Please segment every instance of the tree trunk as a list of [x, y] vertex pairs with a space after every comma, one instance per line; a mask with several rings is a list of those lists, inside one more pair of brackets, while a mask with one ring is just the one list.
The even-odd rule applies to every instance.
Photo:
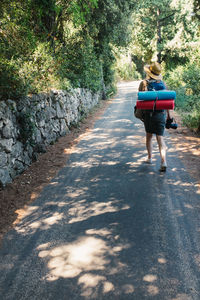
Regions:
[[157, 18], [158, 16], [157, 23], [157, 60], [160, 64], [161, 62], [161, 38], [162, 40], [161, 35], [161, 30], [160, 15], [160, 9], [158, 9], [157, 12]]
[[101, 63], [101, 78], [102, 92], [102, 100], [106, 100], [106, 90], [104, 81], [103, 70], [103, 63]]

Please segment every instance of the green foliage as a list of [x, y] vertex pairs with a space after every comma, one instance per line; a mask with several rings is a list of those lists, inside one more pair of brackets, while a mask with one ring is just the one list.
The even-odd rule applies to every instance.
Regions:
[[[61, 81], [66, 77], [70, 81], [73, 87], [81, 87], [88, 88], [93, 91], [97, 91], [101, 89], [101, 74], [100, 63], [97, 58], [94, 49], [93, 40], [88, 37], [82, 37], [75, 35], [66, 46], [61, 49], [59, 54], [61, 61], [65, 62], [65, 64], [60, 64], [60, 65], [57, 71]], [[76, 49], [76, 51], [73, 50]]]
[[186, 114], [185, 114], [181, 117], [183, 117], [183, 124], [184, 124], [188, 127], [194, 129], [196, 129], [199, 133], [200, 131], [200, 115], [198, 110], [196, 110], [190, 113]]
[[181, 113], [183, 121], [184, 124], [190, 128], [196, 129], [200, 130], [200, 99], [199, 95], [182, 95], [183, 97], [178, 93], [178, 99], [180, 99], [179, 102], [179, 104], [181, 99], [182, 101], [182, 103], [178, 107]]
[[174, 72], [172, 71], [166, 74], [166, 79], [168, 74], [170, 76], [166, 80], [170, 88], [175, 89], [177, 92], [176, 105], [176, 109], [180, 111], [181, 115], [182, 115], [184, 124], [191, 128], [195, 128], [200, 130], [200, 69], [198, 65], [192, 63], [185, 66], [181, 66], [176, 68]]
[[162, 1], [154, 0], [140, 0], [137, 4], [137, 8], [133, 13], [133, 24], [132, 41], [129, 47], [134, 61], [141, 75], [144, 64], [160, 59], [162, 63], [164, 79], [167, 84], [168, 88], [177, 90], [176, 107], [183, 115], [184, 121], [187, 125], [200, 129], [200, 57], [199, 42], [200, 44], [199, 31], [199, 0], [181, 0], [177, 1], [167, 0]]
[[58, 88], [67, 89], [71, 86], [88, 88], [94, 91], [102, 90], [106, 84], [112, 91], [112, 85], [114, 78], [114, 71], [113, 67], [115, 60], [112, 51], [112, 44], [123, 46], [127, 44], [130, 39], [130, 14], [133, 8], [134, 0], [74, 0], [70, 1], [62, 0], [16, 0], [10, 1], [6, 0], [2, 0], [0, 4], [1, 27], [0, 34], [0, 49], [2, 77], [3, 88], [2, 93], [3, 97], [11, 97], [15, 99], [27, 93], [36, 93], [54, 88]]
[[18, 66], [16, 66], [16, 62], [13, 60], [8, 60], [4, 59], [4, 60], [0, 59], [0, 79], [1, 77], [0, 86], [0, 90], [1, 92], [0, 96], [0, 100], [2, 100], [10, 98], [15, 100], [19, 98], [21, 96], [26, 94], [27, 92], [27, 86], [24, 79], [20, 74], [20, 71]]
[[73, 20], [75, 25], [78, 26], [82, 24], [86, 23], [86, 19], [87, 17], [90, 13], [91, 9], [96, 8], [97, 8], [97, 6], [98, 0], [72, 0], [71, 3], [69, 11], [71, 12], [73, 16]]
[[27, 24], [28, 15], [26, 12], [26, 8], [23, 1], [10, 1], [10, 3], [6, 3], [9, 1], [4, 1], [1, 5], [0, 9], [1, 13], [1, 19], [0, 26], [1, 24], [0, 35], [0, 54], [2, 58], [9, 59], [13, 58], [14, 59], [19, 57], [23, 55], [24, 56], [28, 55], [30, 51], [34, 46], [36, 39], [31, 29]]
[[183, 0], [176, 1], [168, 0], [160, 1], [156, 0], [150, 1], [152, 0], [144, 1], [142, 0], [138, 2], [138, 9], [133, 12], [133, 22], [134, 26], [133, 33], [133, 42], [132, 49], [134, 55], [138, 55], [146, 63], [152, 60], [162, 59], [160, 60], [165, 62], [171, 69], [171, 64], [173, 59], [173, 64], [177, 65], [187, 63], [187, 59], [189, 54], [189, 50], [193, 45], [194, 41], [198, 41], [198, 31], [199, 29], [197, 20], [192, 20], [193, 5], [192, 0], [187, 1]]
[[117, 53], [116, 56], [117, 56], [116, 61], [115, 67], [116, 73], [116, 77], [121, 80], [136, 80], [141, 79], [141, 78], [140, 74], [136, 71], [136, 66], [134, 62], [133, 63], [132, 58], [130, 54], [122, 53]]
[[192, 1], [194, 2], [194, 8], [195, 16], [200, 22], [200, 0], [196, 0]]
[[[32, 54], [30, 55], [28, 60], [18, 59], [17, 63], [18, 63], [20, 69], [19, 70], [20, 76], [23, 77], [28, 87], [28, 93], [36, 93], [42, 91], [47, 91], [52, 88], [59, 88], [61, 83], [58, 74], [57, 76], [57, 71], [59, 64], [57, 60], [52, 55], [50, 51], [48, 43], [39, 43]], [[68, 81], [68, 87], [70, 85]]]
[[173, 70], [167, 71], [164, 76], [164, 79], [167, 85], [170, 89], [174, 89], [176, 90], [181, 87], [184, 86], [183, 76], [184, 72], [185, 71], [184, 66], [178, 66]]
[[188, 90], [192, 92], [193, 95], [200, 95], [200, 64], [199, 67], [196, 63], [193, 63], [189, 64], [185, 70], [185, 71], [183, 75], [183, 79], [186, 84]]

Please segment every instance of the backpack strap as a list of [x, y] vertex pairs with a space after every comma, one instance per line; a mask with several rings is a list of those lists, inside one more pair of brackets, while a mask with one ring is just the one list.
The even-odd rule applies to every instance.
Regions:
[[158, 97], [156, 97], [155, 101], [154, 99], [153, 112], [154, 112], [156, 108], [156, 103], [158, 99]]

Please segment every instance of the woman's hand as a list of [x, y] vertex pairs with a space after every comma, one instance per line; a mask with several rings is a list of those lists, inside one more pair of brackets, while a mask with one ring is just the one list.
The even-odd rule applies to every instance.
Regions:
[[167, 110], [167, 119], [171, 119], [172, 118], [170, 112], [170, 110]]

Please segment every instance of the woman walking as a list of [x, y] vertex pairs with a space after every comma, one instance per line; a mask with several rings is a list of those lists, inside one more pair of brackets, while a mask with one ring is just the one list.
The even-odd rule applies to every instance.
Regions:
[[[164, 135], [165, 126], [166, 122], [166, 114], [165, 110], [145, 110], [144, 117], [144, 123], [146, 134], [146, 145], [148, 156], [147, 163], [152, 163], [152, 140], [153, 134], [156, 134], [156, 137], [159, 149], [161, 160], [160, 172], [165, 172], [167, 168], [166, 153], [166, 147], [163, 135]], [[139, 91], [145, 91], [160, 90], [167, 89], [166, 85], [162, 80], [161, 71], [161, 67], [159, 63], [155, 62], [150, 65], [145, 65], [144, 70], [146, 73], [146, 79], [142, 81], [139, 86]], [[171, 118], [169, 110], [167, 110], [167, 118]]]

